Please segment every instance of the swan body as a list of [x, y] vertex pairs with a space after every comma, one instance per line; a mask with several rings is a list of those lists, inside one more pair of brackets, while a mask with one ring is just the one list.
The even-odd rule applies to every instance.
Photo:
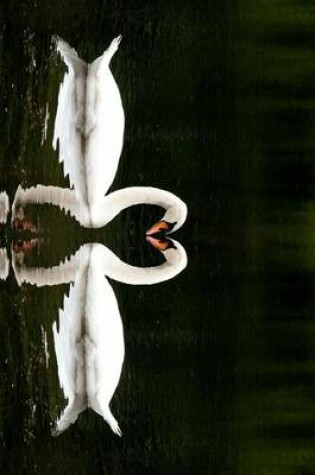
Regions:
[[119, 310], [116, 298], [112, 288], [97, 264], [97, 250], [88, 245], [82, 248], [79, 258], [81, 262], [80, 267], [76, 269], [75, 284], [71, 286], [69, 297], [64, 298], [64, 309], [59, 312], [59, 332], [54, 322], [53, 329], [59, 378], [68, 402], [67, 406], [57, 422], [57, 429], [59, 433], [68, 428], [70, 424], [74, 422], [80, 412], [89, 407], [102, 416], [116, 435], [122, 435], [118, 423], [111, 411], [109, 405], [120, 378], [121, 370], [124, 359], [124, 344], [123, 329]]
[[65, 175], [69, 175], [70, 186], [74, 188], [77, 199], [81, 207], [86, 208], [83, 213], [88, 214], [90, 209], [103, 198], [112, 183], [116, 173], [123, 144], [124, 124], [124, 113], [119, 90], [109, 67], [111, 59], [117, 50], [121, 39], [121, 35], [113, 40], [106, 51], [92, 63], [88, 64], [78, 57], [77, 52], [61, 39], [57, 39], [57, 49], [68, 68], [59, 90], [58, 103], [54, 132], [53, 145], [55, 150], [59, 141], [59, 160], [63, 162]]
[[174, 277], [188, 264], [185, 249], [177, 242], [172, 240], [172, 247], [163, 251], [165, 262], [157, 267], [135, 267], [123, 262], [110, 250], [102, 244], [84, 244], [72, 258], [52, 268], [26, 268], [23, 263], [23, 254], [12, 254], [12, 266], [19, 286], [24, 282], [39, 286], [54, 285], [71, 282], [69, 297], [64, 297], [63, 310], [59, 310], [59, 331], [55, 322], [53, 325], [53, 330], [59, 380], [68, 403], [57, 423], [57, 434], [66, 430], [83, 410], [89, 407], [102, 416], [116, 435], [121, 435], [121, 431], [109, 405], [119, 381], [125, 354], [123, 328], [117, 301], [112, 288], [105, 276], [124, 283], [136, 285], [154, 284]]

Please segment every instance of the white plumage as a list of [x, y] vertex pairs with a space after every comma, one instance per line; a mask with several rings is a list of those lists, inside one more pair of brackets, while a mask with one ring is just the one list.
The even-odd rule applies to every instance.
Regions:
[[111, 59], [117, 50], [121, 39], [121, 35], [113, 40], [107, 50], [91, 64], [85, 63], [69, 45], [62, 39], [57, 39], [57, 49], [68, 68], [59, 91], [57, 112], [55, 123], [53, 145], [55, 149], [59, 140], [59, 160], [63, 163], [65, 175], [69, 175], [70, 186], [74, 187], [78, 201], [89, 208], [104, 197], [113, 181], [116, 173], [123, 144], [124, 124], [124, 113], [119, 90], [109, 67]]

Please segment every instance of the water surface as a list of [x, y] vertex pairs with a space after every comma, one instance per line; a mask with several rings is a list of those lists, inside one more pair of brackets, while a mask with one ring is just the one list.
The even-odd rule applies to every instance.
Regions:
[[[189, 268], [173, 281], [150, 287], [134, 287], [112, 282], [119, 304], [125, 331], [126, 360], [112, 406], [124, 433], [122, 440], [114, 436], [102, 419], [93, 413], [83, 413], [73, 427], [57, 438], [51, 436], [52, 425], [64, 404], [53, 351], [52, 326], [68, 286], [39, 289], [29, 285], [19, 288], [12, 273], [0, 286], [0, 363], [1, 367], [0, 408], [1, 471], [9, 473], [80, 473], [278, 474], [310, 474], [315, 472], [314, 441], [314, 232], [314, 45], [313, 7], [288, 0], [251, 3], [244, 0], [240, 2], [129, 2], [78, 2], [74, 8], [70, 3], [46, 2], [33, 7], [28, 1], [11, 2], [2, 8], [0, 42], [0, 186], [13, 199], [17, 185], [30, 186], [38, 183], [68, 186], [51, 144], [58, 89], [65, 69], [54, 52], [50, 36], [57, 33], [75, 46], [82, 56], [91, 60], [101, 53], [119, 32], [125, 37], [112, 68], [120, 88], [126, 113], [125, 145], [112, 190], [132, 185], [154, 185], [174, 192], [189, 205], [189, 220], [175, 237], [183, 242], [189, 254]], [[84, 242], [101, 242], [133, 265], [153, 265], [161, 260], [143, 239], [144, 232], [160, 215], [160, 209], [143, 207], [128, 209], [102, 230], [83, 230], [73, 219], [56, 209], [45, 206], [28, 211], [45, 228], [45, 245], [29, 258], [33, 265], [50, 266], [73, 253]], [[10, 250], [12, 231], [3, 227], [0, 242]], [[48, 371], [44, 334], [50, 354]]]

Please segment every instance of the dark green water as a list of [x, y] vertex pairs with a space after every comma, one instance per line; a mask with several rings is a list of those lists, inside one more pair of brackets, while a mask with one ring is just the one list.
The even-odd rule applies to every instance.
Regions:
[[[117, 439], [98, 415], [86, 411], [61, 437], [51, 437], [51, 427], [65, 405], [59, 388], [51, 327], [68, 286], [39, 289], [28, 285], [19, 288], [11, 271], [8, 281], [0, 283], [0, 445], [1, 473], [54, 474], [113, 474], [310, 475], [315, 473], [315, 296], [314, 199], [315, 159], [315, 8], [310, 2], [289, 1], [190, 2], [98, 1], [33, 2], [12, 0], [0, 9], [0, 188], [8, 192], [12, 201], [17, 185], [49, 184], [68, 186], [51, 144], [58, 90], [64, 69], [51, 44], [51, 35], [57, 33], [76, 47], [81, 56], [91, 60], [103, 52], [113, 37], [121, 32], [124, 38], [112, 68], [121, 92], [126, 114], [125, 144], [113, 190], [132, 185], [153, 185], [173, 191], [189, 205], [189, 219], [175, 237], [185, 245], [189, 256], [189, 267], [173, 281], [149, 287], [133, 287], [113, 282], [124, 324], [127, 354], [119, 386], [111, 403], [124, 435]], [[82, 230], [74, 220], [49, 206], [28, 210], [45, 228], [45, 244], [31, 259], [39, 265], [55, 265], [63, 256], [72, 254], [83, 242], [103, 242], [128, 262], [139, 265], [155, 264], [159, 258], [143, 239], [143, 233], [161, 213], [157, 209], [142, 207], [127, 210], [102, 230]], [[2, 244], [10, 248], [12, 236], [10, 229], [1, 229]], [[47, 370], [43, 337], [46, 331], [51, 360]], [[43, 132], [47, 107], [50, 115], [46, 141]]]

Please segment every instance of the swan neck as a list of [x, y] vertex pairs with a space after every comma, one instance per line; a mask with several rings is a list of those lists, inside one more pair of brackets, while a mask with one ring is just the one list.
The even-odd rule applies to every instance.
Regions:
[[151, 267], [139, 267], [130, 265], [124, 262], [109, 249], [100, 244], [94, 244], [91, 259], [95, 261], [102, 268], [105, 275], [112, 279], [126, 284], [135, 285], [150, 285], [162, 282], [170, 279], [174, 277], [186, 267], [187, 263], [187, 257], [185, 251], [181, 248], [180, 258], [175, 259], [169, 258], [165, 252], [166, 261], [162, 265]]
[[180, 200], [173, 194], [164, 190], [152, 187], [130, 187], [122, 189], [113, 192], [104, 198], [103, 205], [101, 208], [96, 206], [91, 206], [92, 212], [96, 213], [92, 217], [93, 222], [99, 226], [103, 226], [110, 221], [123, 210], [131, 206], [142, 204], [148, 204], [160, 206], [168, 212], [180, 206]]

